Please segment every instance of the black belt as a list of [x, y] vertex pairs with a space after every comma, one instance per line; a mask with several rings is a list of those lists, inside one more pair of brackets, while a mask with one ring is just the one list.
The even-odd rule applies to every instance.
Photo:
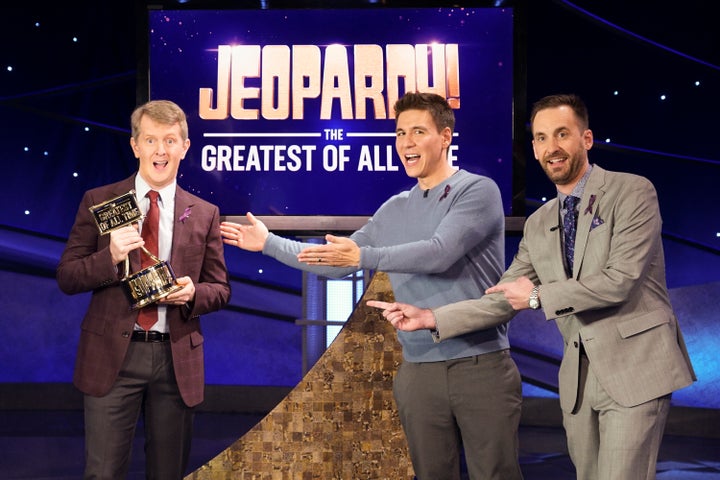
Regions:
[[159, 343], [166, 342], [170, 340], [170, 333], [163, 333], [156, 331], [142, 331], [136, 330], [132, 332], [131, 340], [134, 341], [146, 342], [155, 343]]

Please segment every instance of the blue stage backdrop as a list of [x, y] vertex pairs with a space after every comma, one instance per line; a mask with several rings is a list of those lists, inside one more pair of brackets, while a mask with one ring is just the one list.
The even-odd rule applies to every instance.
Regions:
[[[71, 2], [50, 15], [30, 4], [16, 4], [1, 16], [0, 40], [6, 45], [0, 111], [5, 121], [0, 148], [4, 186], [0, 194], [0, 303], [3, 307], [0, 384], [71, 382], [79, 330], [90, 294], [71, 296], [60, 293], [53, 275], [84, 190], [130, 176], [138, 167], [129, 147], [129, 113], [147, 95], [175, 98], [191, 115], [192, 153], [180, 168], [182, 185], [221, 205], [223, 214], [311, 215], [368, 214], [387, 196], [412, 184], [386, 149], [393, 144], [391, 100], [410, 84], [443, 89], [457, 108], [458, 133], [452, 153], [458, 166], [492, 176], [501, 185], [506, 213], [524, 217], [556, 193], [533, 157], [529, 139], [518, 139], [517, 125], [527, 121], [526, 107], [545, 94], [566, 91], [578, 92], [588, 103], [596, 141], [590, 159], [605, 168], [647, 176], [657, 187], [662, 214], [668, 285], [699, 381], [673, 395], [673, 405], [720, 409], [720, 332], [716, 301], [720, 294], [720, 237], [715, 207], [720, 201], [715, 115], [720, 107], [720, 50], [713, 16], [692, 8], [651, 9], [628, 2], [524, 2], [528, 10], [467, 8], [416, 9], [292, 10], [183, 11], [133, 9], [127, 2]], [[301, 316], [300, 273], [262, 254], [225, 249], [233, 280], [232, 307], [204, 318], [207, 384], [293, 386], [301, 377], [300, 329], [292, 320]], [[511, 323], [511, 344], [553, 358], [563, 349], [554, 322], [516, 320]], [[510, 211], [510, 175], [528, 183], [517, 199], [528, 211]], [[527, 46], [526, 62], [511, 57], [510, 21]], [[132, 48], [140, 29], [148, 38], [140, 44], [152, 51], [152, 70], [135, 67], [149, 59]], [[516, 155], [527, 158], [527, 164], [511, 170], [509, 137], [514, 113]], [[514, 255], [519, 236], [509, 235], [505, 252]], [[674, 28], [665, 28], [670, 14]]]
[[458, 126], [449, 154], [453, 165], [494, 178], [500, 187], [507, 215], [512, 210], [513, 122], [513, 11], [509, 8], [435, 8], [381, 9], [213, 10], [149, 10], [149, 98], [167, 98], [177, 102], [188, 112], [192, 146], [182, 168], [181, 185], [219, 205], [225, 215], [241, 215], [248, 211], [261, 215], [371, 215], [387, 197], [412, 185], [394, 151], [394, 101], [408, 91], [430, 91], [446, 97], [455, 110]]

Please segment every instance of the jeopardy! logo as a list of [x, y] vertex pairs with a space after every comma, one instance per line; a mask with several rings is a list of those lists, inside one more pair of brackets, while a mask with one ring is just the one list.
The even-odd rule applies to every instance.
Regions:
[[[384, 46], [373, 44], [358, 44], [350, 46], [333, 44], [325, 47], [314, 45], [218, 45], [217, 88], [199, 88], [199, 117], [205, 120], [225, 120], [230, 117], [237, 120], [256, 120], [260, 118], [271, 120], [304, 119], [306, 115], [306, 103], [309, 99], [320, 99], [320, 120], [331, 120], [333, 108], [339, 109], [341, 120], [394, 118], [393, 105], [404, 92], [415, 91], [435, 93], [447, 98], [452, 108], [460, 109], [460, 93], [458, 44], [389, 44]], [[307, 112], [314, 117], [316, 112]]]

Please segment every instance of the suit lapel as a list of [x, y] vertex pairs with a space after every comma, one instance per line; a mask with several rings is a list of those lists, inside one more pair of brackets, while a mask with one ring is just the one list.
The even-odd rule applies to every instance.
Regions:
[[604, 194], [603, 188], [605, 181], [605, 171], [596, 165], [591, 172], [584, 190], [582, 198], [579, 207], [579, 211], [577, 229], [575, 243], [573, 278], [577, 278], [582, 265], [593, 218]]
[[188, 193], [178, 186], [176, 187], [175, 202], [173, 217], [173, 234], [170, 263], [173, 268], [182, 271], [183, 255], [182, 257], [181, 246], [188, 245], [193, 224], [192, 213], [192, 207], [194, 206]]
[[541, 235], [543, 236], [541, 244], [542, 246], [542, 251], [547, 252], [546, 259], [548, 263], [547, 267], [553, 271], [556, 278], [561, 279], [566, 277], [563, 258], [562, 247], [562, 230], [559, 212], [559, 203], [556, 197], [547, 203], [545, 213], [542, 219], [542, 224]]

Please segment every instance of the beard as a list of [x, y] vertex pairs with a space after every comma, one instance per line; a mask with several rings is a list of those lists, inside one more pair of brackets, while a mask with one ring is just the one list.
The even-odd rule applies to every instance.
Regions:
[[[547, 157], [542, 163], [542, 167], [549, 179], [556, 185], [567, 185], [577, 180], [586, 163], [584, 155], [580, 153], [569, 155], [564, 152], [555, 152]], [[562, 157], [568, 159], [560, 166], [555, 168], [548, 162], [553, 158]]]

